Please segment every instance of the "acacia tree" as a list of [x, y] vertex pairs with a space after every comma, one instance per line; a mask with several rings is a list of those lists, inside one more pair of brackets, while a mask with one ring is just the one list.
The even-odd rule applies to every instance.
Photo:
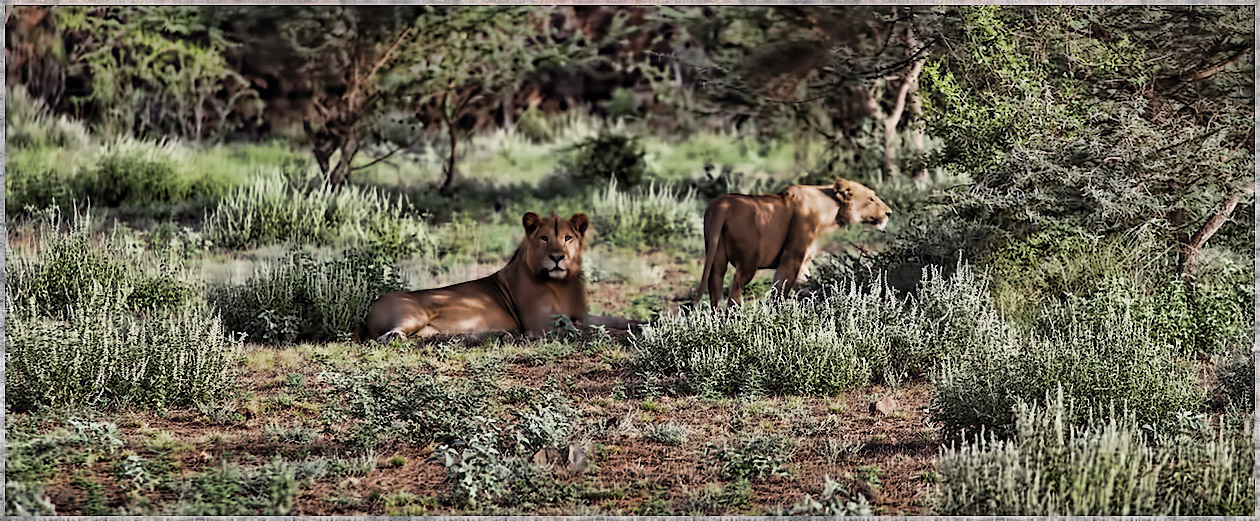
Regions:
[[1060, 222], [1101, 234], [1155, 224], [1177, 248], [1180, 272], [1191, 276], [1199, 250], [1228, 221], [1236, 206], [1251, 199], [1254, 185], [1253, 10], [1227, 6], [1005, 8], [986, 6], [959, 8], [955, 23], [942, 28], [946, 51], [928, 61], [924, 69], [925, 115], [930, 133], [944, 140], [934, 164], [970, 173], [976, 182], [964, 193], [958, 193], [957, 207], [970, 209], [1005, 230], [1032, 228], [1047, 222]]
[[[897, 155], [901, 132], [909, 128], [920, 156], [923, 144], [921, 127], [914, 124], [920, 113], [916, 87], [923, 62], [936, 41], [933, 9], [918, 8], [846, 7], [740, 7], [722, 8], [664, 9], [666, 17], [687, 27], [684, 38], [694, 39], [698, 46], [679, 44], [675, 59], [687, 64], [704, 96], [698, 111], [711, 114], [730, 114], [736, 123], [754, 119], [760, 129], [777, 133], [789, 129], [803, 129], [824, 137], [833, 147], [863, 154], [868, 148], [880, 151], [879, 167], [894, 176], [902, 170]], [[916, 178], [927, 173], [922, 167], [915, 167]], [[868, 129], [867, 121], [880, 129]]]
[[366, 145], [381, 137], [372, 128], [386, 115], [409, 114], [419, 120], [433, 108], [450, 145], [442, 191], [449, 194], [455, 171], [462, 116], [481, 101], [513, 87], [539, 68], [567, 64], [582, 53], [572, 38], [559, 40], [551, 34], [550, 18], [564, 11], [541, 7], [341, 6], [252, 6], [247, 9], [208, 8], [251, 48], [273, 54], [265, 59], [269, 74], [300, 83], [294, 90], [307, 97], [303, 129], [319, 167], [332, 185], [344, 184], [353, 172], [382, 160], [418, 142], [421, 131], [382, 140], [395, 147], [367, 164], [354, 164]]
[[458, 146], [466, 131], [465, 117], [482, 102], [497, 103], [505, 92], [512, 92], [530, 75], [548, 68], [577, 66], [594, 56], [595, 48], [577, 32], [558, 34], [553, 31], [553, 17], [567, 17], [569, 10], [534, 7], [498, 7], [475, 6], [452, 8], [427, 8], [415, 22], [417, 33], [400, 53], [397, 62], [382, 79], [382, 86], [403, 92], [399, 102], [418, 117], [422, 111], [430, 109], [436, 112], [447, 141], [447, 160], [439, 190], [443, 195], [451, 195], [457, 170]]

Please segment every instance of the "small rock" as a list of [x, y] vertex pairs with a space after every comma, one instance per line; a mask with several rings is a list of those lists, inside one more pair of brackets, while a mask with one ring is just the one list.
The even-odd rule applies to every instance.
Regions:
[[558, 450], [551, 448], [545, 448], [538, 451], [533, 455], [532, 460], [533, 463], [541, 467], [548, 467], [553, 465], [560, 461], [561, 456]]
[[870, 408], [872, 414], [878, 413], [884, 416], [889, 416], [898, 410], [898, 405], [895, 399], [890, 396], [881, 399], [871, 404]]
[[587, 466], [587, 453], [584, 448], [577, 446], [570, 446], [568, 452], [568, 470], [572, 472], [581, 472], [585, 470]]

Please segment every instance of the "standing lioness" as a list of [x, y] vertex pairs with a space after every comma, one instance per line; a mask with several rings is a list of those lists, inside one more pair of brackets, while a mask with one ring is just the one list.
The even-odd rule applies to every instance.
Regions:
[[541, 336], [554, 315], [565, 315], [578, 326], [587, 322], [587, 294], [581, 273], [582, 251], [589, 220], [585, 214], [577, 214], [567, 221], [553, 215], [544, 219], [530, 211], [521, 218], [527, 235], [505, 267], [490, 276], [441, 288], [407, 292], [399, 291], [383, 295], [373, 303], [363, 324], [356, 333], [357, 339], [374, 338], [385, 344], [392, 338], [416, 335], [430, 337], [439, 334], [476, 333], [494, 331], [522, 331], [532, 337]]
[[865, 223], [884, 229], [892, 210], [872, 190], [859, 183], [840, 178], [832, 185], [797, 185], [789, 187], [777, 194], [757, 195], [729, 194], [719, 197], [708, 206], [704, 216], [705, 261], [700, 284], [692, 303], [699, 302], [708, 286], [712, 306], [717, 307], [722, 294], [722, 285], [728, 262], [735, 266], [736, 271], [730, 291], [730, 301], [742, 304], [742, 289], [754, 277], [757, 269], [775, 269], [775, 287], [785, 292], [806, 275], [809, 264], [817, 253], [817, 239], [825, 233], [842, 225]]

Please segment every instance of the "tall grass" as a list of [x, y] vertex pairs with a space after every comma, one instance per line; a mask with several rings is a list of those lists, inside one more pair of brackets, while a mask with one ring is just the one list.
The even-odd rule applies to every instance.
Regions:
[[1147, 423], [1167, 421], [1176, 412], [1196, 409], [1204, 396], [1196, 384], [1194, 367], [1168, 337], [1160, 332], [1160, 322], [1121, 306], [1109, 304], [1116, 298], [1104, 290], [1085, 303], [1048, 303], [1032, 322], [1032, 327], [1022, 334], [1014, 349], [994, 351], [964, 351], [946, 360], [935, 378], [937, 393], [932, 406], [932, 416], [950, 432], [975, 431], [982, 427], [1004, 432], [1014, 425], [1013, 408], [1016, 400], [1034, 401], [1059, 384], [1082, 410], [1105, 408], [1113, 404], [1125, 406], [1138, 420]]
[[842, 336], [837, 330], [834, 312], [814, 300], [795, 300], [772, 298], [718, 311], [705, 308], [662, 317], [633, 338], [632, 343], [637, 355], [637, 364], [641, 369], [659, 373], [684, 375], [690, 387], [697, 392], [724, 394], [772, 392], [795, 394], [828, 394], [865, 385], [871, 380], [871, 364], [856, 342]]
[[389, 256], [431, 253], [435, 244], [426, 225], [418, 220], [419, 216], [400, 198], [394, 199], [374, 189], [351, 185], [337, 188], [328, 185], [317, 177], [301, 174], [295, 176], [274, 175], [264, 176], [247, 185], [239, 187], [226, 196], [207, 220], [204, 230], [207, 236], [217, 247], [244, 248], [276, 243], [372, 247]]
[[634, 192], [618, 190], [616, 180], [611, 180], [605, 190], [595, 194], [591, 203], [595, 229], [603, 239], [616, 246], [625, 247], [634, 247], [645, 244], [655, 246], [669, 245], [698, 246], [702, 222], [702, 213], [693, 188], [680, 193], [665, 185], [658, 186], [654, 182], [645, 190]]
[[116, 405], [150, 407], [186, 406], [217, 400], [229, 386], [224, 377], [235, 353], [235, 344], [223, 334], [217, 315], [208, 309], [177, 258], [125, 251], [117, 234], [98, 242], [93, 236], [93, 222], [80, 215], [64, 234], [56, 211], [39, 228], [35, 251], [13, 250], [5, 252], [10, 270], [6, 279], [7, 389], [6, 404], [19, 409], [47, 406], [111, 407]]
[[767, 391], [794, 394], [825, 394], [877, 381], [896, 384], [929, 371], [944, 357], [966, 351], [990, 351], [1008, 349], [1014, 332], [988, 304], [982, 277], [964, 265], [948, 276], [931, 267], [916, 300], [896, 296], [881, 277], [863, 286], [851, 281], [845, 285], [835, 284], [811, 296], [796, 300], [773, 297], [718, 311], [707, 307], [663, 317], [632, 338], [639, 365], [647, 370], [684, 375], [696, 390], [726, 393]]
[[225, 335], [219, 318], [204, 307], [186, 307], [151, 318], [139, 318], [127, 308], [131, 289], [122, 284], [110, 289], [95, 283], [86, 290], [86, 298], [67, 308], [59, 318], [42, 317], [34, 297], [7, 301], [6, 404], [16, 410], [25, 410], [40, 406], [65, 407], [98, 407], [131, 406], [165, 408], [211, 403], [222, 397], [229, 385], [227, 375], [237, 353], [237, 345]]
[[61, 232], [60, 213], [51, 208], [36, 224], [36, 240], [33, 248], [13, 248], [6, 252], [9, 269], [5, 284], [9, 297], [21, 301], [32, 300], [37, 312], [43, 316], [56, 317], [91, 297], [94, 284], [111, 291], [127, 289], [127, 307], [129, 312], [148, 315], [201, 302], [190, 275], [173, 249], [145, 252], [127, 248], [125, 236], [117, 226], [112, 233], [103, 237], [93, 236], [98, 225], [86, 214], [77, 214], [65, 233]]
[[275, 264], [263, 264], [244, 283], [230, 283], [210, 289], [209, 299], [223, 314], [225, 325], [230, 331], [244, 333], [250, 341], [269, 343], [287, 343], [302, 339], [346, 339], [361, 322], [375, 298], [387, 292], [402, 289], [398, 267], [374, 254], [360, 249], [344, 253], [342, 258], [320, 262], [307, 253], [292, 252]]
[[1201, 425], [1167, 442], [1155, 444], [1139, 431], [1140, 422], [1127, 413], [1084, 427], [1074, 426], [1072, 402], [1060, 392], [1041, 405], [1016, 404], [1014, 438], [979, 437], [975, 442], [945, 450], [938, 466], [944, 482], [932, 494], [933, 511], [940, 515], [1049, 515], [1053, 516], [1198, 515], [1252, 515], [1254, 507], [1252, 438], [1249, 423], [1240, 433]]

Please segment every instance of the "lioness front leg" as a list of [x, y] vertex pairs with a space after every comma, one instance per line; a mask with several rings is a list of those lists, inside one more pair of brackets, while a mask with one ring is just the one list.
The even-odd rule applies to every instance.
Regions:
[[789, 256], [786, 251], [775, 273], [774, 288], [780, 296], [786, 296], [800, 279], [800, 274], [803, 268], [803, 259], [799, 256], [793, 255]]

